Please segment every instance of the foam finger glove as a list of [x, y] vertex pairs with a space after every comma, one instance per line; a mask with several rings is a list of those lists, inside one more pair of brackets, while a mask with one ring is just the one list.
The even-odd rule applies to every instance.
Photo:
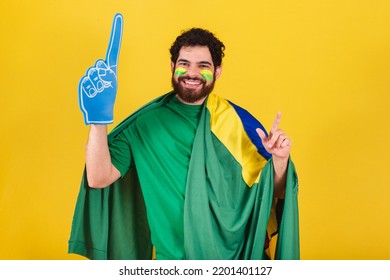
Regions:
[[118, 83], [117, 78], [117, 68], [123, 25], [123, 19], [122, 15], [118, 14], [114, 18], [109, 46], [107, 51], [106, 60], [97, 60], [94, 66], [89, 68], [84, 76], [80, 79], [78, 92], [80, 108], [84, 116], [84, 120], [85, 124], [108, 124], [113, 123], [113, 117], [114, 105], [116, 97]]

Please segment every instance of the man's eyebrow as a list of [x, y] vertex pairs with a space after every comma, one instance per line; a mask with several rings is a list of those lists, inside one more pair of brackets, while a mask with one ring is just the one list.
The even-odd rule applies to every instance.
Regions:
[[[212, 63], [208, 61], [199, 61], [201, 62], [197, 62], [197, 64], [207, 65], [212, 66]], [[190, 61], [186, 59], [182, 58], [181, 58], [176, 61], [178, 62], [185, 62], [189, 63]]]
[[208, 61], [201, 61], [197, 64], [205, 64], [211, 66], [212, 66], [212, 63]]
[[190, 62], [188, 60], [184, 59], [180, 58], [182, 59], [178, 59], [177, 62]]

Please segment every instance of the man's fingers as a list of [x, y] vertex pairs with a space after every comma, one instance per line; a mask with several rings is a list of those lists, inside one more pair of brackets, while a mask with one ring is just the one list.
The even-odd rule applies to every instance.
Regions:
[[288, 154], [290, 149], [285, 147], [291, 147], [291, 141], [288, 136], [284, 132], [284, 131], [278, 128], [280, 121], [281, 117], [281, 113], [279, 112], [278, 112], [275, 119], [271, 130], [268, 136], [267, 136], [266, 132], [259, 128], [256, 129], [256, 131], [259, 136], [260, 137], [265, 149], [270, 153], [274, 155], [278, 155], [276, 154], [282, 155], [287, 152]]
[[257, 128], [256, 131], [258, 135], [262, 141], [263, 145], [266, 145], [267, 141], [268, 143], [268, 138], [266, 134], [261, 128]]
[[273, 132], [272, 130], [268, 138], [267, 145], [270, 148], [275, 147], [276, 144], [282, 132], [283, 131], [278, 130], [274, 130]]
[[287, 135], [283, 133], [280, 133], [275, 140], [273, 146], [277, 148], [281, 148], [283, 147], [283, 143], [287, 141], [288, 139]]
[[286, 147], [287, 146], [291, 146], [291, 142], [289, 138], [285, 138], [287, 139], [284, 139], [280, 146], [282, 148]]
[[281, 115], [281, 112], [278, 112], [274, 121], [273, 125], [271, 129], [271, 133], [272, 133], [278, 129], [282, 113]]
[[116, 14], [114, 18], [112, 28], [110, 40], [108, 48], [106, 57], [106, 61], [109, 67], [115, 67], [115, 69], [117, 69], [116, 65], [117, 66], [120, 48], [121, 41], [122, 37], [123, 23], [123, 16], [120, 14]]

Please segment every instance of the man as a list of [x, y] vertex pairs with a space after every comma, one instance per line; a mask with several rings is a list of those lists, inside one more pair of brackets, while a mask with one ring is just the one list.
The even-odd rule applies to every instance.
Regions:
[[[290, 159], [291, 140], [279, 127], [280, 113], [276, 118], [269, 136], [264, 129], [248, 112], [212, 93], [215, 82], [221, 75], [225, 45], [208, 30], [193, 28], [181, 34], [170, 48], [173, 91], [149, 103], [120, 124], [108, 137], [106, 123], [111, 121], [114, 96], [97, 104], [86, 104], [97, 96], [103, 98], [105, 88], [109, 91], [116, 88], [116, 83], [106, 81], [111, 74], [116, 77], [118, 52], [113, 55], [110, 44], [106, 62], [97, 62], [96, 71], [89, 71], [80, 84], [80, 104], [85, 116], [86, 123], [91, 125], [86, 154], [86, 170], [76, 209], [69, 248], [69, 252], [77, 253], [92, 258], [149, 258], [153, 247], [156, 259], [260, 259], [269, 257], [269, 240], [280, 228], [274, 207], [278, 201], [281, 208], [286, 192], [286, 182], [290, 183], [289, 198], [293, 205], [283, 211], [284, 224], [284, 243], [285, 253], [282, 245], [278, 246], [277, 258], [299, 258], [299, 246], [296, 201], [297, 181], [293, 165]], [[114, 22], [112, 42], [119, 39], [117, 28], [121, 27], [121, 17], [117, 16]]]

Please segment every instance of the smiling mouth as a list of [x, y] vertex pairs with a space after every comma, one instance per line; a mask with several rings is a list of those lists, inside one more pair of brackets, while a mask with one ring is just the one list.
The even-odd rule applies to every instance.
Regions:
[[201, 85], [203, 85], [204, 82], [200, 79], [195, 79], [183, 78], [179, 80], [185, 85], [183, 86], [194, 88], [192, 87], [197, 87]]
[[193, 85], [199, 85], [203, 83], [199, 80], [184, 80], [182, 81], [186, 84]]

